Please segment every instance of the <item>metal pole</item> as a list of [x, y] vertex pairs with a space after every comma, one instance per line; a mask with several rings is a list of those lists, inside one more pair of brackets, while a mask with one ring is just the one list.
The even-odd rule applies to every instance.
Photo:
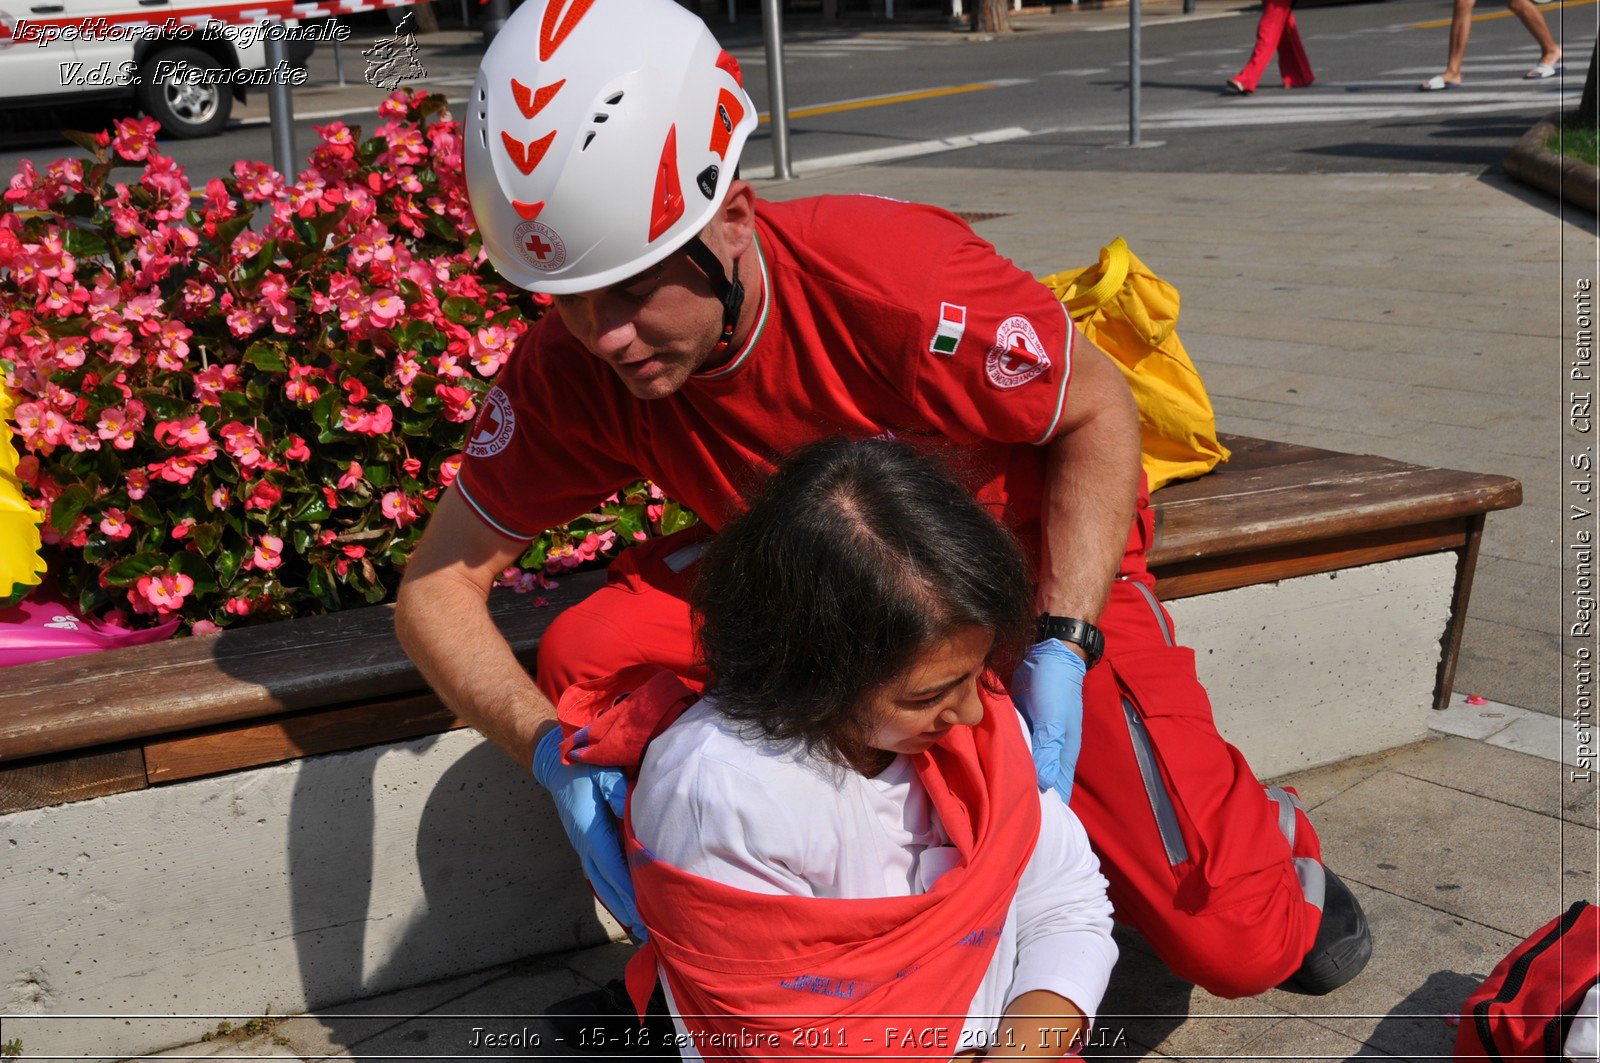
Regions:
[[1184, 0], [1182, 10], [1184, 14], [1192, 14], [1195, 10], [1195, 0]]
[[346, 79], [343, 60], [342, 49], [342, 42], [335, 36], [334, 45], [334, 57], [338, 86], [342, 88], [346, 86]]
[[727, 18], [730, 23], [737, 23], [737, 0], [727, 0]]
[[[296, 172], [296, 153], [294, 145], [292, 97], [288, 83], [276, 73], [287, 65], [287, 48], [281, 34], [269, 34], [264, 42], [266, 64], [273, 73], [268, 85], [269, 112], [273, 146], [274, 168], [287, 178], [293, 179]], [[281, 28], [281, 21], [273, 20]]]
[[764, 24], [769, 90], [770, 120], [772, 128], [772, 146], [775, 178], [779, 180], [792, 179], [793, 173], [790, 165], [784, 61], [783, 54], [780, 0], [763, 0]]
[[1140, 144], [1141, 103], [1141, 0], [1130, 0], [1129, 11], [1129, 146], [1136, 146]]
[[489, 0], [489, 8], [488, 17], [481, 25], [481, 30], [485, 44], [491, 43], [495, 36], [504, 25], [510, 15], [510, 6], [508, 0]]

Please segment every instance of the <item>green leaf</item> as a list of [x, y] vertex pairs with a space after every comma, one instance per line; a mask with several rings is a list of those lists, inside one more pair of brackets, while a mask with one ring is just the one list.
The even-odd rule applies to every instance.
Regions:
[[444, 300], [441, 306], [442, 312], [447, 319], [460, 324], [474, 324], [482, 321], [482, 311], [480, 306], [472, 300], [463, 297], [453, 296]]
[[381, 488], [389, 486], [392, 481], [391, 471], [388, 467], [374, 464], [370, 466], [364, 466], [363, 473], [366, 480], [375, 488]]
[[286, 372], [288, 367], [284, 357], [284, 347], [281, 342], [262, 341], [253, 344], [246, 350], [243, 356], [246, 362], [265, 372]]
[[424, 216], [422, 224], [426, 230], [447, 244], [459, 244], [460, 234], [456, 226], [442, 216], [430, 213]]
[[213, 241], [220, 247], [225, 249], [231, 247], [233, 241], [249, 224], [251, 220], [250, 214], [245, 213], [220, 223], [216, 226]]
[[173, 557], [167, 567], [171, 571], [187, 576], [194, 582], [195, 592], [199, 594], [211, 594], [216, 592], [218, 588], [214, 570], [202, 557], [191, 551], [183, 551]]
[[165, 516], [160, 509], [147, 497], [131, 504], [128, 509], [129, 514], [135, 522], [148, 528], [156, 528], [162, 526], [165, 522]]
[[326, 432], [331, 430], [331, 426], [337, 423], [335, 415], [335, 406], [340, 402], [341, 394], [337, 389], [331, 389], [319, 397], [312, 407], [312, 417], [315, 423]]
[[292, 536], [295, 551], [303, 556], [308, 553], [312, 540], [313, 528], [302, 526], [293, 529]]
[[69, 227], [62, 230], [63, 245], [68, 252], [79, 257], [89, 257], [107, 254], [108, 248], [104, 240], [91, 230]]
[[267, 240], [240, 276], [239, 281], [241, 289], [247, 290], [252, 285], [270, 269], [276, 257], [277, 249], [277, 241]]
[[222, 529], [216, 522], [208, 522], [195, 525], [189, 533], [189, 537], [203, 556], [215, 554], [221, 539]]
[[51, 507], [50, 526], [63, 536], [69, 533], [92, 499], [91, 491], [83, 484], [74, 484], [63, 491]]
[[425, 437], [430, 434], [437, 420], [437, 416], [425, 410], [414, 407], [401, 409], [398, 414], [398, 419], [403, 436]]
[[232, 584], [242, 562], [244, 551], [238, 547], [224, 547], [219, 553], [216, 562], [216, 574], [219, 582], [224, 588]]
[[97, 143], [93, 134], [74, 130], [61, 130], [62, 136], [92, 155], [98, 156], [104, 149]]
[[340, 607], [337, 591], [333, 578], [325, 567], [319, 564], [313, 564], [308, 579], [308, 590], [330, 611], [337, 611]]
[[319, 493], [308, 495], [291, 516], [291, 520], [306, 523], [325, 521], [331, 516], [331, 511], [324, 497]]
[[677, 502], [668, 500], [664, 507], [662, 519], [663, 533], [669, 535], [690, 527], [698, 523], [698, 517], [691, 511], [683, 507]]
[[162, 554], [152, 551], [137, 554], [109, 568], [104, 575], [105, 581], [110, 585], [122, 587], [130, 586], [157, 566], [165, 564], [168, 559]]
[[524, 569], [532, 571], [542, 571], [545, 565], [550, 544], [548, 534], [537, 539], [519, 561], [519, 565]]

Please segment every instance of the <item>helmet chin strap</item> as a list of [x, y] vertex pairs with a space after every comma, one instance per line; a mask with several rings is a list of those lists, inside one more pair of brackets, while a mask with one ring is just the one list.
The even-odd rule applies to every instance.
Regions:
[[716, 348], [718, 352], [726, 348], [732, 340], [745, 297], [745, 290], [738, 276], [739, 258], [734, 260], [731, 279], [727, 274], [721, 262], [699, 237], [695, 236], [690, 239], [683, 249], [697, 268], [706, 276], [723, 307], [723, 330]]

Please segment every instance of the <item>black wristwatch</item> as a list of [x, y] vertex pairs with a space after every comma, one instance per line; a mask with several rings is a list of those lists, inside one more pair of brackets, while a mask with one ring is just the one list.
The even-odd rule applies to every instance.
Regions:
[[1052, 638], [1079, 646], [1086, 654], [1086, 668], [1093, 668], [1100, 660], [1104, 652], [1105, 640], [1100, 630], [1092, 624], [1082, 619], [1056, 616], [1047, 613], [1040, 615], [1036, 637], [1040, 641]]

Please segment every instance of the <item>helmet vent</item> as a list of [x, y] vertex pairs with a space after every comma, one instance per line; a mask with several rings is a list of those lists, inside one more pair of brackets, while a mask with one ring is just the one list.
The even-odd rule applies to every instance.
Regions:
[[609, 118], [609, 114], [603, 113], [598, 113], [593, 116], [593, 121], [598, 124], [606, 122]]
[[608, 106], [615, 106], [623, 100], [625, 93], [620, 91], [605, 101]]
[[580, 150], [586, 150], [596, 135], [595, 131], [591, 130], [586, 135]]

